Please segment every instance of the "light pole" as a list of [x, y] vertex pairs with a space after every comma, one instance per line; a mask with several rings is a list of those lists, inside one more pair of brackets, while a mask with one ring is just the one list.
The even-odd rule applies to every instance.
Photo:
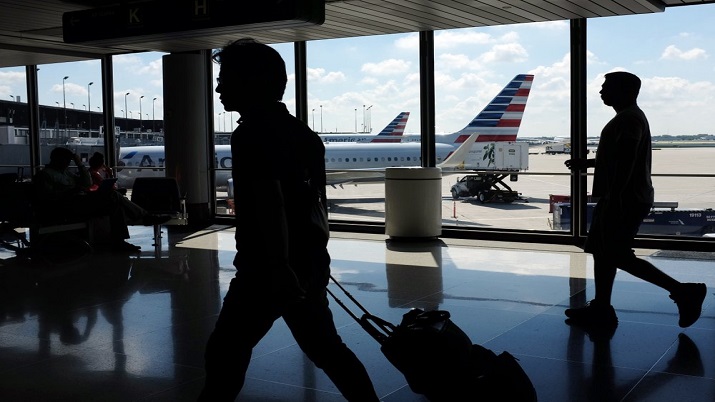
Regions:
[[125, 125], [125, 133], [128, 129], [127, 112], [128, 109], [127, 106], [127, 97], [130, 93], [131, 92], [127, 92], [125, 95], [125, 107], [124, 111]]
[[366, 126], [365, 107], [367, 105], [363, 105], [363, 124], [362, 122], [363, 128], [363, 132], [366, 132]]
[[88, 114], [88, 129], [90, 137], [91, 137], [91, 103], [90, 88], [92, 84], [93, 86], [93, 82], [89, 82], [88, 85], [88, 102], [87, 106]]
[[312, 129], [315, 130], [315, 120], [314, 116], [315, 108], [313, 108], [312, 111]]
[[366, 109], [368, 113], [368, 117], [367, 121], [368, 129], [366, 132], [371, 132], [371, 108], [374, 106], [372, 105], [371, 105]]
[[65, 120], [65, 133], [67, 129], [67, 119], [66, 106], [65, 87], [65, 82], [69, 77], [70, 76], [65, 76], [63, 79], [62, 83], [63, 97], [64, 120]]
[[223, 124], [224, 132], [226, 132], [226, 117], [227, 113], [225, 110], [223, 113]]
[[357, 108], [353, 109], [355, 110], [355, 130], [356, 134], [358, 132], [357, 127]]
[[152, 132], [155, 132], [155, 124], [154, 105], [157, 98], [155, 96], [152, 101]]
[[70, 102], [70, 104], [73, 110], [75, 107], [73, 102], [72, 102]]
[[139, 99], [139, 115], [140, 123], [139, 130], [141, 133], [142, 129], [142, 99], [144, 98], [143, 94]]
[[320, 113], [321, 129], [321, 134], [323, 131], [323, 118], [322, 109], [322, 105], [320, 105]]
[[13, 95], [9, 95], [13, 100], [14, 102], [15, 100], [15, 96]]

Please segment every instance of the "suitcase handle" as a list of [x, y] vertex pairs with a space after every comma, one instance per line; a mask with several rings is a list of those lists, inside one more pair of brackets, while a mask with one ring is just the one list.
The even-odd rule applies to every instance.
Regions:
[[342, 302], [330, 289], [326, 288], [327, 293], [370, 335], [382, 345], [393, 333], [397, 329], [395, 325], [385, 320], [371, 314], [331, 275], [330, 278], [364, 314], [360, 318]]
[[366, 313], [358, 321], [361, 326], [375, 339], [382, 345], [386, 342], [389, 337], [395, 332], [396, 326], [389, 322], [376, 316]]

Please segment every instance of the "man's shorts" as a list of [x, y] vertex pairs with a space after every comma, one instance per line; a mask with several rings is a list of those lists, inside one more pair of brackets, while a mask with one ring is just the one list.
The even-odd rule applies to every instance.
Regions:
[[595, 206], [584, 251], [597, 255], [602, 255], [612, 258], [627, 258], [633, 255], [632, 247], [634, 239], [638, 232], [643, 219], [648, 215], [651, 208], [651, 204], [637, 203], [624, 203], [622, 210], [616, 211], [618, 216], [607, 216], [605, 209], [606, 200], [600, 199]]

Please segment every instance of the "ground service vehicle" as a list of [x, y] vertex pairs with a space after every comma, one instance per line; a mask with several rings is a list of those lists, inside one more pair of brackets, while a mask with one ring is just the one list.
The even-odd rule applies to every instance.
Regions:
[[481, 202], [501, 201], [509, 203], [519, 199], [523, 200], [520, 194], [503, 181], [507, 176], [512, 181], [517, 181], [519, 171], [528, 170], [528, 156], [529, 148], [528, 143], [520, 142], [477, 142], [472, 147], [465, 161], [465, 168], [476, 170], [474, 174], [467, 175], [459, 179], [451, 188], [452, 198], [457, 199], [464, 197], [476, 197]]
[[458, 199], [462, 197], [477, 197], [478, 200], [483, 203], [495, 201], [500, 201], [510, 203], [518, 199], [522, 199], [520, 193], [511, 189], [503, 180], [507, 176], [516, 177], [516, 174], [511, 175], [502, 173], [479, 173], [481, 174], [468, 175], [461, 178], [451, 187], [451, 193], [454, 200]]

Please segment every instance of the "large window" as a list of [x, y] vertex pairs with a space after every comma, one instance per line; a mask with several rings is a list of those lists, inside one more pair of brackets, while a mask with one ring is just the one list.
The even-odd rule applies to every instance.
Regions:
[[478, 136], [463, 169], [452, 173], [448, 167], [443, 177], [443, 225], [476, 229], [509, 229], [533, 231], [548, 231], [553, 229], [552, 201], [570, 194], [568, 173], [563, 164], [564, 154], [551, 154], [551, 150], [566, 144], [570, 135], [569, 64], [569, 21], [558, 21], [492, 27], [441, 31], [435, 32], [435, 101], [437, 141], [453, 144], [474, 133]]
[[0, 68], [0, 174], [18, 175], [27, 178], [31, 175], [29, 140], [26, 122], [29, 118], [29, 110], [27, 100], [26, 80], [25, 68]]
[[[164, 129], [162, 63], [163, 53], [147, 52], [112, 57], [114, 89], [112, 96], [115, 126], [110, 130], [106, 130], [108, 139], [112, 138], [116, 145], [117, 157], [117, 164], [116, 168], [120, 187], [131, 188], [136, 177], [143, 176], [165, 176]], [[141, 153], [135, 151], [140, 146], [144, 147]]]
[[[382, 36], [308, 42], [307, 48], [309, 125], [326, 140], [326, 165], [329, 185], [327, 191], [330, 219], [338, 221], [384, 222], [385, 194], [382, 173], [376, 170], [386, 166], [420, 166], [419, 145], [411, 144], [412, 151], [390, 151], [389, 146], [398, 144], [371, 141], [381, 132], [398, 133], [402, 131], [419, 136], [420, 122], [419, 71], [418, 46], [409, 35], [386, 35]], [[388, 135], [382, 135], [379, 140], [401, 140]]]
[[589, 54], [588, 77], [588, 136], [597, 142], [602, 127], [615, 113], [613, 109], [604, 105], [599, 95], [604, 74], [616, 70], [625, 70], [638, 75], [643, 81], [638, 103], [648, 117], [653, 138], [653, 181], [657, 208], [643, 223], [640, 234], [699, 237], [715, 232], [715, 190], [715, 166], [712, 162], [715, 158], [715, 135], [712, 108], [715, 91], [715, 83], [713, 79], [715, 46], [712, 40], [715, 34], [711, 16], [715, 10], [715, 5], [668, 8], [665, 13], [588, 20], [588, 42]]

